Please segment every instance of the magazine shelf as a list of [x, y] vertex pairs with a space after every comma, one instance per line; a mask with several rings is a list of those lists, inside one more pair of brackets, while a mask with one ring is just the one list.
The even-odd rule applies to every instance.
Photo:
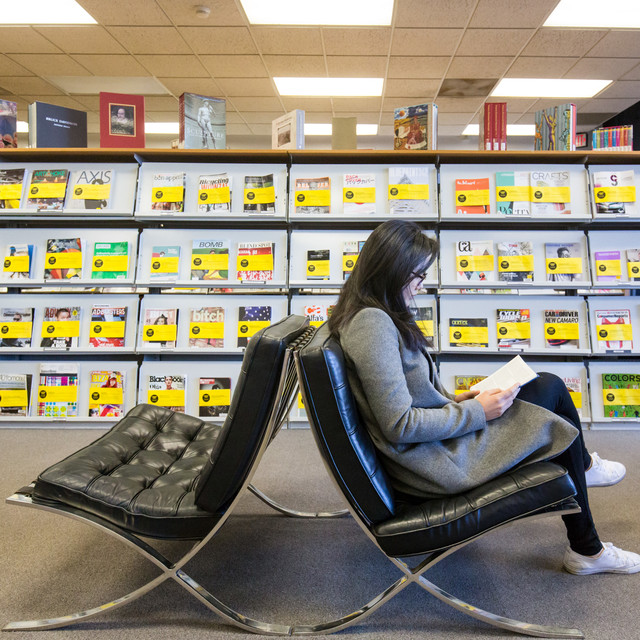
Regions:
[[620, 357], [637, 356], [640, 352], [640, 298], [636, 296], [588, 296], [590, 330], [592, 350], [594, 356], [606, 355]]
[[640, 372], [637, 363], [611, 361], [607, 362], [593, 361], [589, 363], [590, 387], [590, 393], [592, 417], [595, 426], [603, 428], [631, 428], [636, 429], [640, 428]]
[[[594, 220], [602, 220], [615, 225], [627, 221], [640, 221], [640, 209], [636, 202], [636, 194], [640, 192], [640, 175], [633, 165], [603, 165], [593, 164], [595, 157], [589, 161], [589, 189]], [[622, 156], [627, 154], [618, 154]]]
[[588, 232], [589, 248], [589, 260], [591, 268], [591, 275], [594, 288], [600, 288], [613, 287], [622, 289], [635, 288], [640, 288], [640, 230], [594, 230]]

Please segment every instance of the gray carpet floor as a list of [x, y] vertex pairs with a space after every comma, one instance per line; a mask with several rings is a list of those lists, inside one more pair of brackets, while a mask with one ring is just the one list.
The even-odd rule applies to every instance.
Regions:
[[[250, 616], [269, 621], [309, 623], [336, 618], [358, 608], [400, 576], [399, 571], [381, 555], [350, 517], [334, 520], [292, 520], [276, 513], [248, 494], [211, 544], [186, 566], [186, 570], [224, 602]], [[440, 563], [428, 575], [436, 584], [465, 600], [493, 612], [529, 622], [579, 627], [591, 640], [639, 640], [637, 615], [640, 608], [640, 574], [575, 577], [560, 570], [565, 541], [563, 524], [557, 517], [508, 526], [475, 542]], [[67, 614], [104, 603], [151, 579], [157, 572], [148, 561], [113, 538], [73, 520], [40, 511], [1, 504], [0, 511], [0, 625], [15, 620]], [[219, 640], [244, 637], [244, 632], [227, 625], [171, 580], [127, 606], [69, 628], [42, 632], [44, 638], [98, 639], [102, 640], [176, 638]], [[413, 584], [365, 620], [333, 637], [399, 640], [419, 638], [492, 640], [518, 637], [472, 619], [443, 604]], [[309, 430], [281, 431], [264, 458], [253, 484], [278, 501], [301, 510], [337, 509], [343, 506], [323, 467]], [[640, 552], [640, 432], [599, 431], [586, 433], [589, 449], [627, 464], [627, 478], [615, 487], [592, 490], [591, 500], [601, 539]], [[0, 430], [0, 492], [5, 497], [34, 478], [40, 470], [98, 437], [95, 430]], [[162, 551], [176, 556], [185, 548], [183, 543], [163, 543]], [[34, 633], [16, 632], [12, 638], [35, 638]]]

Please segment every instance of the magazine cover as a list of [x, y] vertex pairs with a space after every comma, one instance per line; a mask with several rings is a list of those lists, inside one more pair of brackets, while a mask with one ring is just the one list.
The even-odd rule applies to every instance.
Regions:
[[171, 349], [176, 347], [177, 334], [178, 308], [163, 308], [161, 309], [145, 309], [144, 314], [142, 332], [143, 341], [147, 346]]
[[449, 318], [449, 335], [451, 347], [489, 347], [488, 324], [487, 318]]
[[431, 212], [429, 184], [429, 168], [420, 166], [395, 167], [391, 166], [389, 170], [389, 183], [388, 200], [390, 213], [394, 215], [427, 215]]
[[33, 277], [33, 271], [35, 248], [34, 244], [11, 244], [6, 246], [3, 264], [3, 278], [14, 280], [25, 279], [29, 279]]
[[637, 216], [634, 170], [625, 171], [597, 171], [593, 172], [594, 190], [594, 198], [596, 214], [611, 217], [622, 217]]
[[198, 213], [204, 214], [215, 212], [227, 212], [231, 211], [232, 177], [225, 173], [201, 175], [199, 179], [198, 206]]
[[582, 379], [578, 376], [562, 376], [562, 379], [566, 386], [570, 394], [572, 400], [580, 418], [583, 418], [583, 412], [582, 410], [583, 406]]
[[193, 308], [189, 310], [190, 319], [189, 342], [188, 344], [190, 348], [213, 348], [220, 349], [224, 348], [224, 333], [225, 311], [223, 307], [202, 307], [200, 308]]
[[246, 347], [250, 338], [261, 329], [270, 325], [272, 316], [272, 308], [269, 306], [240, 306], [238, 309], [238, 324], [237, 347]]
[[534, 265], [533, 246], [530, 241], [521, 241], [517, 242], [497, 242], [498, 260], [498, 280], [508, 282], [532, 282], [534, 278]]
[[621, 252], [619, 250], [615, 251], [594, 251], [596, 282], [619, 282], [622, 278]]
[[44, 275], [44, 280], [59, 280], [80, 279], [82, 276], [82, 244], [80, 238], [55, 238], [47, 240]]
[[596, 332], [598, 349], [613, 352], [630, 352], [633, 348], [633, 333], [630, 310], [625, 309], [599, 310], [595, 309]]
[[547, 280], [554, 282], [570, 282], [582, 279], [583, 267], [583, 256], [582, 247], [579, 242], [570, 242], [568, 243], [545, 243], [546, 269]]
[[330, 249], [316, 249], [314, 250], [308, 250], [307, 253], [306, 274], [307, 280], [321, 281], [330, 279]]
[[226, 103], [224, 99], [184, 92], [179, 99], [179, 139], [181, 148], [190, 149], [226, 149]]
[[273, 280], [274, 272], [275, 243], [271, 242], [242, 242], [238, 243], [237, 258], [237, 279], [243, 282], [269, 282]]
[[25, 169], [21, 168], [17, 169], [0, 169], [0, 209], [19, 209], [21, 203], [22, 193], [25, 175]]
[[524, 216], [531, 217], [530, 187], [529, 172], [523, 171], [498, 171], [496, 174], [496, 200], [498, 213], [505, 216], [519, 217]]
[[231, 379], [223, 377], [199, 377], [199, 417], [226, 418], [231, 404]]
[[92, 263], [92, 279], [117, 280], [126, 280], [129, 266], [128, 259], [129, 242], [125, 241], [120, 242], [98, 242], [94, 243], [94, 257]]
[[295, 178], [295, 185], [294, 202], [296, 214], [329, 214], [331, 211], [331, 181], [329, 177]]
[[490, 187], [489, 178], [478, 178], [474, 179], [455, 179], [455, 210], [458, 215], [467, 215], [490, 214], [490, 196], [489, 189]]
[[0, 373], [0, 416], [17, 416], [26, 417], [29, 413], [31, 375], [23, 374], [16, 374]]
[[26, 348], [31, 347], [34, 311], [34, 308], [20, 308], [12, 307], [0, 309], [0, 348]]
[[191, 280], [228, 280], [229, 274], [229, 244], [227, 240], [209, 239], [204, 239], [200, 240], [193, 240], [192, 246], [191, 263]]
[[328, 320], [330, 314], [330, 310], [334, 305], [316, 304], [304, 305], [303, 312], [304, 316], [309, 319], [309, 325], [311, 326], [318, 327]]
[[273, 174], [261, 176], [245, 176], [244, 181], [244, 201], [243, 209], [244, 213], [275, 213], [275, 203], [276, 199]]
[[147, 375], [148, 400], [149, 404], [165, 407], [175, 412], [185, 413], [186, 375]]
[[580, 332], [579, 315], [578, 310], [554, 309], [549, 310], [544, 310], [544, 326], [546, 346], [548, 347], [562, 349], [577, 349], [579, 345]]
[[179, 270], [179, 260], [181, 247], [178, 245], [158, 245], [152, 247], [152, 254], [150, 268], [150, 280], [159, 280], [172, 282], [178, 280]]
[[343, 279], [346, 281], [352, 273], [358, 258], [360, 252], [364, 246], [365, 240], [359, 241], [345, 241], [343, 245], [343, 252], [342, 263]]
[[78, 413], [78, 370], [77, 365], [69, 363], [49, 363], [40, 365], [38, 393], [37, 415], [52, 418], [59, 418], [76, 417]]
[[640, 418], [640, 374], [628, 373], [602, 373], [603, 404], [604, 416], [610, 418], [625, 418], [629, 417]]
[[428, 306], [426, 307], [415, 307], [410, 309], [415, 319], [416, 323], [426, 338], [433, 339], [435, 335], [433, 307]]
[[376, 195], [375, 174], [361, 173], [362, 174], [351, 173], [343, 174], [343, 215], [358, 215], [375, 214], [376, 210]]
[[630, 282], [640, 281], [640, 249], [627, 249], [626, 253], [628, 276]]
[[121, 371], [104, 370], [99, 371], [90, 371], [90, 377], [89, 404], [88, 416], [92, 418], [98, 417], [121, 418], [124, 414], [124, 375]]
[[175, 213], [184, 211], [184, 194], [186, 177], [184, 172], [176, 172], [172, 173], [153, 174], [151, 200], [151, 210], [161, 212], [168, 212]]
[[496, 310], [497, 332], [497, 344], [498, 348], [520, 349], [529, 348], [531, 345], [531, 340], [530, 309], [499, 309]]
[[530, 173], [531, 190], [531, 210], [533, 216], [557, 215], [571, 215], [570, 172], [565, 170], [555, 171], [545, 171], [537, 170]]
[[70, 187], [71, 197], [67, 205], [68, 208], [86, 210], [101, 210], [109, 207], [110, 201], [113, 173], [111, 169], [101, 170], [83, 170], [72, 171], [70, 182], [71, 188]]
[[454, 390], [456, 394], [460, 393], [464, 391], [469, 391], [472, 386], [485, 379], [488, 376], [480, 375], [455, 375], [454, 378]]
[[494, 279], [494, 266], [493, 241], [477, 241], [467, 240], [456, 242], [456, 249], [457, 273], [457, 281], [461, 282], [474, 281], [484, 281]]
[[49, 349], [68, 349], [77, 347], [80, 330], [80, 307], [69, 306], [67, 307], [45, 307], [42, 325], [42, 336], [40, 346]]
[[32, 172], [27, 203], [28, 208], [35, 207], [37, 211], [63, 211], [69, 172], [67, 169], [48, 169], [46, 170], [35, 170]]
[[89, 346], [95, 348], [125, 348], [127, 307], [117, 307], [96, 305], [92, 307], [91, 316]]
[[433, 103], [425, 103], [411, 106], [401, 107], [394, 109], [394, 149], [414, 149], [431, 150], [437, 148], [437, 105]]

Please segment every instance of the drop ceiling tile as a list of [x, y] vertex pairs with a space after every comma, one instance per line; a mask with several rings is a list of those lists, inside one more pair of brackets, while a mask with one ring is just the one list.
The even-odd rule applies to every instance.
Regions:
[[20, 64], [34, 73], [41, 76], [51, 74], [52, 70], [57, 74], [64, 75], [89, 75], [88, 70], [68, 55], [62, 54], [12, 54], [11, 57], [14, 61]]
[[591, 50], [607, 32], [600, 30], [567, 30], [545, 28], [536, 32], [520, 55], [527, 56], [566, 57], [581, 57]]
[[404, 97], [383, 97], [381, 110], [383, 114], [386, 112], [392, 112], [397, 108], [406, 107], [433, 101], [432, 99], [428, 98], [422, 99], [418, 99], [414, 97], [402, 96]]
[[556, 5], [559, 0], [537, 0], [533, 2], [513, 2], [513, 0], [479, 0], [469, 25], [472, 28], [536, 28], [541, 26]]
[[100, 55], [81, 54], [70, 56], [76, 61], [88, 70], [92, 74], [98, 76], [108, 76], [116, 74], [119, 76], [126, 76], [141, 77], [148, 74], [147, 70], [137, 62], [136, 58], [130, 55]]
[[259, 51], [263, 54], [281, 55], [286, 54], [309, 55], [324, 55], [320, 28], [294, 27], [252, 27], [251, 31], [256, 41]]
[[489, 97], [488, 101], [496, 101], [507, 102], [507, 113], [512, 115], [516, 114], [529, 113], [533, 110], [537, 102], [537, 98], [497, 98]]
[[26, 68], [6, 55], [0, 55], [0, 76], [30, 76], [34, 74]]
[[446, 76], [448, 78], [499, 78], [504, 74], [514, 58], [508, 57], [477, 57], [455, 56], [452, 61]]
[[330, 123], [333, 116], [332, 111], [326, 111], [324, 112], [320, 111], [316, 112], [310, 111], [305, 111], [305, 123], [315, 123], [313, 124], [322, 123]]
[[[44, 102], [55, 105], [79, 110], [84, 111], [88, 110], [83, 104], [68, 96], [53, 96], [31, 95], [24, 95], [23, 98], [30, 104], [36, 101]], [[26, 119], [27, 114], [24, 114]]]
[[153, 95], [164, 95], [168, 93], [167, 88], [152, 76], [131, 77], [127, 76], [88, 76], [48, 76], [44, 78], [68, 94], [78, 95], [97, 94], [104, 91], [108, 92], [146, 94]]
[[[277, 97], [235, 97], [232, 99], [228, 99], [228, 103], [231, 103], [232, 107], [241, 113], [248, 112], [271, 111], [276, 111], [282, 109], [282, 105], [280, 101]], [[290, 107], [285, 107], [286, 111], [289, 111], [299, 107], [294, 105]]]
[[583, 58], [576, 63], [563, 77], [572, 78], [583, 78], [606, 79], [617, 80], [621, 78], [638, 63], [637, 59], [633, 58]]
[[209, 74], [216, 78], [229, 77], [250, 77], [257, 78], [268, 77], [268, 73], [259, 55], [224, 55], [201, 55], [200, 60], [207, 70]]
[[149, 96], [145, 98], [145, 111], [170, 111], [178, 108], [178, 99], [173, 97], [157, 96]]
[[223, 97], [221, 88], [215, 80], [208, 78], [164, 78], [162, 77], [157, 79], [175, 96], [178, 97], [184, 92], [194, 93], [206, 96], [219, 97]]
[[384, 78], [387, 71], [387, 56], [327, 56], [328, 73], [329, 77], [373, 77]]
[[95, 19], [101, 24], [108, 25], [168, 25], [172, 23], [155, 0], [107, 0], [81, 0], [82, 7]]
[[547, 57], [535, 56], [529, 57], [521, 56], [516, 58], [513, 64], [506, 73], [504, 77], [517, 78], [561, 78], [578, 62], [579, 58], [575, 57]]
[[640, 81], [617, 81], [598, 94], [597, 99], [606, 98], [604, 99], [621, 98], [634, 98], [638, 100], [640, 93]]
[[352, 112], [359, 113], [380, 111], [382, 104], [382, 98], [376, 97], [357, 97], [349, 98], [341, 97], [341, 98], [332, 98], [333, 107], [333, 111], [341, 116], [345, 113]]
[[189, 46], [181, 36], [177, 29], [173, 27], [160, 27], [118, 26], [116, 27], [109, 27], [109, 31], [123, 46], [128, 52], [136, 54], [186, 54], [191, 53]]
[[15, 94], [22, 95], [51, 96], [63, 94], [63, 92], [48, 82], [38, 77], [18, 77], [2, 76], [0, 79], [0, 86]]
[[470, 111], [474, 111], [480, 108], [484, 101], [483, 97], [469, 97], [463, 98], [441, 97], [436, 100], [436, 104], [438, 105], [438, 113], [445, 112], [462, 112], [467, 113]]
[[[640, 80], [640, 64], [638, 64], [632, 68], [628, 73], [626, 73], [623, 79], [628, 80]], [[635, 61], [636, 63], [640, 62], [636, 59]]]
[[156, 122], [178, 122], [178, 108], [176, 105], [176, 109], [171, 111], [148, 111], [145, 103], [145, 120]]
[[[229, 105], [227, 103], [226, 120], [227, 124], [241, 124], [245, 123], [245, 119], [237, 112], [229, 109]], [[285, 112], [283, 112], [279, 115], [281, 115]]]
[[438, 109], [438, 128], [442, 125], [465, 125], [475, 119], [477, 120], [477, 114], [474, 112], [442, 112]]
[[[352, 111], [341, 111], [335, 115], [338, 117], [357, 117], [357, 124], [378, 124], [380, 119], [380, 112], [378, 111], [369, 112], [365, 111], [356, 110]], [[331, 117], [330, 117], [327, 122], [331, 122]], [[391, 121], [393, 118], [391, 116]]]
[[389, 59], [388, 78], [441, 78], [445, 72], [450, 61], [450, 57], [442, 56], [438, 57], [430, 56], [391, 56]]
[[244, 25], [245, 21], [244, 17], [239, 10], [234, 0], [215, 0], [215, 2], [203, 2], [202, 4], [210, 8], [211, 11], [208, 17], [201, 17], [196, 14], [195, 8], [199, 3], [192, 0], [156, 0], [158, 4], [175, 25], [206, 26], [220, 25], [221, 26], [229, 26]]
[[599, 98], [593, 99], [578, 108], [578, 112], [590, 113], [597, 112], [617, 114], [635, 104], [638, 100], [637, 96], [633, 98], [623, 98], [609, 99]]
[[2, 35], [1, 48], [3, 53], [62, 53], [62, 51], [53, 43], [48, 40], [31, 27], [10, 27], [2, 26]]
[[114, 54], [126, 54], [125, 48], [102, 26], [86, 26], [66, 26], [36, 27], [36, 30], [66, 53]]
[[388, 54], [392, 31], [390, 27], [368, 28], [357, 27], [349, 28], [322, 28], [322, 34], [326, 55], [350, 55], [371, 56]]
[[81, 104], [83, 109], [91, 111], [99, 111], [99, 95], [74, 95], [73, 99], [80, 104]]
[[588, 57], [619, 57], [623, 58], [630, 57], [640, 57], [640, 39], [638, 30], [630, 30], [628, 31], [621, 31], [597, 32], [605, 35], [601, 40], [585, 53]]
[[230, 96], [251, 96], [270, 97], [276, 95], [276, 90], [271, 80], [267, 78], [219, 78], [217, 81], [223, 92]]
[[467, 29], [456, 52], [456, 56], [515, 56], [527, 42], [534, 32], [532, 29]]
[[209, 73], [195, 55], [137, 55], [137, 61], [147, 69], [149, 73], [156, 76], [181, 78], [193, 77], [198, 78], [209, 77]]
[[[227, 130], [227, 134], [232, 135], [251, 135], [252, 133], [250, 128], [246, 124], [242, 124], [228, 124], [226, 128]], [[270, 134], [270, 127], [269, 129], [269, 136]]]
[[276, 77], [282, 76], [287, 77], [327, 77], [327, 71], [324, 57], [317, 55], [264, 55], [263, 59], [269, 74]]
[[256, 48], [247, 27], [201, 26], [197, 27], [179, 27], [179, 32], [195, 53], [200, 54], [256, 54]]
[[394, 29], [391, 51], [391, 55], [396, 56], [450, 56], [454, 53], [459, 40], [463, 33], [463, 29], [447, 29], [398, 28]]
[[274, 120], [285, 114], [284, 109], [279, 111], [259, 112], [246, 112], [242, 114], [242, 117], [245, 122], [250, 125], [257, 124], [270, 124]]
[[548, 98], [543, 99], [537, 99], [529, 108], [529, 112], [532, 113], [538, 110], [544, 109], [565, 103], [575, 103], [579, 113], [591, 100], [589, 99], [570, 99]]
[[399, 97], [406, 96], [423, 99], [427, 101], [431, 100], [436, 94], [440, 85], [440, 81], [433, 79], [387, 79], [385, 86], [385, 97]]
[[457, 0], [453, 2], [449, 0], [432, 0], [428, 2], [424, 0], [396, 0], [396, 10], [395, 27], [465, 27], [472, 14], [477, 0]]
[[297, 109], [301, 109], [307, 112], [333, 112], [333, 106], [331, 98], [303, 97], [293, 97], [282, 97], [281, 99], [285, 109], [288, 112]]
[[250, 128], [253, 135], [271, 135], [272, 129], [272, 124], [250, 124]]

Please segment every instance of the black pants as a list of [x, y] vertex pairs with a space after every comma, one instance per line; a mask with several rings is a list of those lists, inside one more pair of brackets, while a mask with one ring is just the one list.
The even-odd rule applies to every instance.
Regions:
[[566, 468], [577, 489], [576, 499], [581, 508], [581, 513], [563, 516], [570, 545], [573, 550], [583, 555], [596, 555], [602, 548], [589, 507], [585, 474], [585, 470], [591, 465], [591, 458], [585, 446], [580, 419], [569, 393], [564, 383], [557, 375], [542, 372], [538, 377], [523, 387], [519, 392], [517, 398], [548, 409], [571, 423], [579, 430], [579, 434], [567, 450], [552, 460]]

